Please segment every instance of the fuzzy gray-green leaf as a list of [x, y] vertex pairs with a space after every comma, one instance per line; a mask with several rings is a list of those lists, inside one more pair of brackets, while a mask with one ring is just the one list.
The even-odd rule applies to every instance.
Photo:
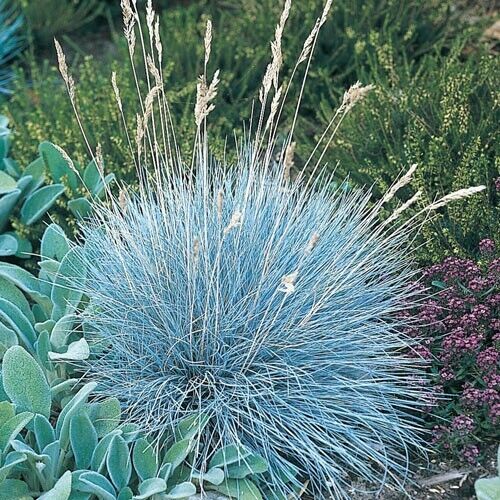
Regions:
[[117, 435], [112, 439], [107, 456], [106, 463], [109, 475], [115, 486], [119, 490], [128, 485], [131, 475], [132, 467], [128, 445], [121, 436]]
[[75, 459], [76, 465], [79, 469], [85, 469], [89, 467], [92, 457], [94, 451], [98, 441], [97, 434], [91, 421], [86, 413], [81, 413], [73, 416], [70, 423], [70, 439], [71, 445]]
[[49, 418], [51, 407], [51, 401], [50, 388], [45, 377], [44, 373], [38, 364], [30, 354], [21, 346], [12, 346], [5, 354], [3, 360], [3, 383], [5, 391], [13, 403], [15, 403], [19, 410], [42, 414]]
[[31, 194], [25, 201], [21, 209], [21, 222], [26, 225], [30, 225], [33, 224], [39, 220], [55, 202], [60, 195], [64, 192], [64, 186], [61, 184], [52, 184], [40, 188]]
[[8, 445], [31, 420], [33, 418], [33, 414], [29, 412], [23, 412], [16, 415], [5, 422], [0, 428], [0, 452], [5, 451]]
[[144, 438], [141, 438], [135, 442], [133, 453], [133, 464], [139, 478], [144, 481], [144, 480], [152, 478], [156, 476], [158, 469], [158, 461], [156, 452], [153, 446]]

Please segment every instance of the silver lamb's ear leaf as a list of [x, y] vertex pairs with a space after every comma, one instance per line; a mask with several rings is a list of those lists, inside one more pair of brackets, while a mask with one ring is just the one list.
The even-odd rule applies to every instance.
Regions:
[[0, 262], [0, 276], [6, 279], [18, 287], [22, 291], [28, 295], [43, 308], [44, 311], [50, 311], [52, 307], [52, 304], [49, 297], [48, 297], [41, 292], [40, 285], [40, 281], [34, 276], [31, 273], [20, 267], [6, 262]]
[[70, 441], [75, 459], [76, 465], [79, 469], [85, 469], [89, 467], [92, 457], [98, 441], [97, 434], [91, 421], [86, 413], [80, 413], [73, 416], [70, 423]]
[[107, 478], [100, 474], [92, 471], [86, 471], [79, 474], [77, 479], [75, 481], [75, 488], [79, 491], [91, 493], [97, 496], [101, 500], [116, 500], [116, 492], [113, 486]]
[[39, 333], [37, 342], [35, 344], [35, 348], [38, 360], [42, 364], [45, 369], [50, 371], [54, 369], [52, 364], [49, 359], [49, 349], [52, 347], [50, 346], [49, 333], [45, 330]]
[[7, 401], [3, 401], [1, 402], [0, 403], [0, 427], [15, 415], [15, 406], [11, 403]]
[[54, 430], [47, 418], [44, 416], [39, 414], [34, 417], [34, 430], [35, 438], [39, 451], [42, 451], [46, 446], [55, 441], [55, 435]]
[[0, 197], [0, 231], [3, 231], [9, 220], [10, 215], [16, 205], [17, 202], [21, 195], [21, 190], [15, 188], [15, 190], [7, 194]]
[[15, 255], [18, 251], [19, 248], [17, 240], [14, 236], [7, 234], [0, 234], [0, 257], [6, 257]]
[[52, 312], [52, 319], [56, 321], [68, 314], [74, 313], [83, 296], [82, 290], [84, 285], [86, 269], [82, 256], [80, 247], [72, 247], [62, 260], [55, 278], [51, 295], [51, 299], [54, 305]]
[[495, 478], [483, 478], [476, 480], [475, 485], [475, 489], [477, 500], [498, 500], [500, 497], [500, 476]]
[[259, 455], [255, 454], [251, 454], [240, 461], [232, 464], [227, 467], [227, 476], [230, 478], [239, 479], [243, 479], [249, 475], [263, 473], [268, 470], [268, 465], [265, 459]]
[[133, 453], [133, 464], [139, 478], [143, 481], [153, 478], [156, 476], [158, 469], [158, 461], [156, 452], [153, 446], [144, 438], [141, 438], [135, 442]]
[[11, 192], [16, 189], [17, 185], [17, 181], [12, 177], [4, 172], [0, 170], [0, 195], [6, 194]]
[[164, 497], [165, 499], [172, 500], [179, 500], [184, 499], [196, 494], [196, 487], [192, 483], [188, 482], [184, 482], [177, 485], [168, 492]]
[[212, 458], [209, 464], [210, 468], [215, 467], [227, 467], [234, 463], [240, 463], [244, 459], [250, 455], [250, 452], [241, 446], [233, 445], [229, 445], [222, 448], [215, 453]]
[[51, 490], [45, 493], [39, 497], [39, 500], [68, 500], [71, 494], [72, 476], [71, 471], [66, 471], [57, 482]]
[[0, 297], [0, 319], [2, 319], [6, 325], [16, 332], [19, 340], [25, 345], [27, 349], [34, 353], [34, 344], [36, 341], [37, 336], [33, 326], [28, 317], [14, 304], [8, 300]]
[[15, 439], [11, 441], [11, 445], [14, 450], [18, 452], [26, 455], [30, 461], [35, 462], [39, 462], [45, 464], [49, 463], [50, 457], [43, 454], [36, 453], [30, 446], [23, 442]]
[[71, 419], [85, 403], [89, 394], [94, 390], [97, 385], [95, 382], [86, 383], [63, 409], [59, 415], [56, 426], [56, 435], [59, 439], [62, 448], [66, 450], [69, 443], [69, 428]]
[[85, 338], [82, 338], [70, 344], [67, 349], [65, 353], [60, 353], [49, 351], [48, 353], [48, 357], [50, 361], [79, 361], [88, 359], [90, 355], [90, 349], [88, 344]]
[[136, 424], [131, 422], [125, 422], [118, 427], [124, 440], [128, 443], [131, 443], [136, 440], [141, 433], [140, 427]]
[[25, 349], [20, 346], [12, 346], [4, 355], [2, 367], [4, 388], [11, 401], [22, 411], [27, 411], [41, 414], [49, 418], [51, 409], [51, 401], [50, 388], [43, 371], [34, 359]]
[[31, 500], [30, 490], [27, 484], [21, 480], [15, 479], [7, 479], [0, 484], [0, 498], [4, 499], [15, 500]]
[[194, 414], [186, 418], [181, 421], [177, 426], [175, 430], [175, 439], [178, 441], [185, 439], [191, 439], [202, 431], [207, 424], [209, 420], [208, 416], [204, 414]]
[[89, 409], [89, 414], [97, 433], [98, 437], [103, 437], [115, 429], [119, 425], [121, 417], [121, 408], [120, 403], [117, 398], [112, 397], [92, 404]]
[[120, 491], [118, 495], [117, 500], [132, 500], [134, 497], [132, 490], [128, 487], [125, 487]]
[[115, 430], [110, 433], [102, 438], [99, 442], [94, 451], [91, 462], [91, 469], [96, 472], [102, 472], [106, 464], [106, 459], [110, 444], [113, 439], [116, 435], [121, 435], [121, 430]]
[[240, 500], [264, 500], [257, 486], [250, 479], [226, 479], [221, 485], [214, 487], [215, 490], [227, 496], [236, 498]]
[[77, 316], [73, 314], [69, 314], [60, 318], [54, 325], [51, 331], [50, 339], [52, 346], [56, 349], [60, 349], [67, 345], [68, 338], [74, 330], [75, 323], [77, 320]]
[[214, 485], [219, 485], [224, 481], [225, 475], [223, 470], [215, 467], [210, 469], [207, 472], [202, 475], [200, 473], [200, 477], [203, 481], [207, 481], [210, 483]]
[[22, 291], [13, 283], [8, 279], [0, 276], [0, 294], [1, 298], [7, 300], [16, 306], [28, 319], [33, 326], [35, 322], [34, 316], [29, 303]]
[[74, 214], [77, 219], [82, 219], [89, 216], [92, 211], [92, 206], [90, 202], [84, 197], [79, 198], [68, 201], [68, 207], [70, 211]]
[[53, 479], [57, 477], [56, 475], [58, 466], [58, 462], [60, 457], [61, 448], [58, 440], [56, 440], [49, 444], [42, 450], [42, 454], [47, 455], [50, 459], [44, 470], [44, 475]]
[[43, 259], [54, 259], [60, 263], [70, 248], [69, 242], [62, 228], [53, 222], [46, 229], [42, 237], [41, 246], [41, 255]]
[[23, 453], [18, 452], [14, 451], [6, 455], [2, 468], [0, 466], [0, 484], [7, 479], [8, 475], [15, 466], [26, 461], [28, 457]]
[[49, 141], [43, 141], [38, 148], [40, 155], [51, 175], [52, 179], [56, 182], [60, 182], [64, 179], [67, 179], [67, 181], [72, 190], [77, 190], [79, 183], [78, 177], [72, 166], [68, 161], [69, 157], [66, 153], [64, 157], [61, 150]]
[[5, 326], [4, 324], [0, 323], [0, 361], [2, 358], [6, 351], [11, 347], [19, 344], [18, 338], [15, 332], [11, 329]]
[[20, 431], [30, 422], [34, 415], [29, 412], [23, 412], [16, 415], [5, 422], [0, 428], [0, 452], [5, 452], [7, 448], [10, 444], [12, 440], [16, 438]]
[[61, 184], [54, 184], [41, 187], [28, 196], [21, 208], [21, 222], [26, 225], [32, 225], [45, 215], [45, 214], [65, 190], [64, 186]]
[[106, 460], [106, 463], [109, 475], [112, 481], [118, 490], [120, 490], [128, 485], [132, 471], [132, 467], [128, 445], [122, 437], [118, 435], [116, 435], [111, 442], [109, 448]]
[[132, 497], [136, 500], [144, 500], [152, 497], [165, 491], [167, 487], [165, 480], [158, 478], [151, 478], [144, 481], [139, 484], [139, 495]]
[[192, 448], [194, 441], [193, 439], [184, 439], [173, 444], [166, 452], [163, 458], [162, 464], [168, 463], [172, 465], [172, 470], [175, 470], [187, 457]]

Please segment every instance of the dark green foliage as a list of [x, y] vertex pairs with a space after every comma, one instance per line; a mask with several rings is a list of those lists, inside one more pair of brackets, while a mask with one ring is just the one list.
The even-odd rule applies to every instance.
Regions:
[[[372, 95], [348, 117], [334, 146], [334, 154], [340, 161], [339, 175], [350, 174], [355, 183], [375, 183], [381, 194], [400, 171], [413, 163], [420, 165], [411, 184], [412, 191], [423, 190], [425, 202], [466, 186], [487, 185], [487, 191], [478, 196], [452, 204], [433, 222], [423, 227], [418, 243], [425, 243], [419, 250], [419, 258], [426, 262], [436, 262], [448, 255], [474, 256], [480, 239], [488, 237], [498, 240], [500, 233], [499, 193], [495, 181], [500, 175], [498, 149], [500, 142], [498, 123], [500, 117], [498, 83], [500, 76], [500, 65], [497, 57], [479, 49], [471, 54], [465, 54], [465, 47], [459, 42], [445, 59], [431, 54], [425, 57], [419, 66], [398, 67], [395, 73], [388, 72], [375, 62], [370, 69], [372, 80], [377, 86]], [[404, 190], [402, 196], [409, 195]]]
[[[250, 115], [252, 99], [256, 96], [264, 70], [270, 58], [269, 44], [282, 6], [279, 2], [267, 0], [263, 2], [233, 2], [230, 6], [199, 2], [165, 11], [162, 16], [162, 31], [165, 50], [165, 77], [182, 150], [187, 153], [191, 150], [194, 129], [192, 116], [196, 87], [196, 79], [202, 70], [203, 33], [207, 16], [213, 19], [214, 29], [211, 68], [220, 68], [222, 79], [216, 108], [210, 119], [211, 136], [217, 138], [216, 152], [220, 157], [226, 137], [231, 149], [233, 142], [233, 134]], [[328, 109], [334, 108], [345, 86], [355, 81], [358, 73], [375, 53], [392, 54], [385, 57], [395, 61], [417, 57], [448, 37], [447, 3], [432, 1], [423, 8], [420, 2], [403, 0], [366, 2], [358, 0], [335, 2], [330, 18], [321, 36], [313, 69], [310, 74], [303, 110], [308, 148], [319, 127], [310, 125], [318, 122], [318, 103], [326, 99]], [[62, 146], [72, 156], [81, 161], [86, 153], [69, 101], [65, 95], [57, 69], [33, 64], [27, 74], [19, 79], [7, 111], [15, 128], [16, 140], [16, 158], [22, 162], [30, 158], [37, 143], [46, 138]], [[109, 80], [113, 68], [117, 71], [121, 95], [130, 129], [135, 130], [136, 93], [127, 61], [128, 57], [120, 40], [117, 61], [114, 65], [87, 60], [73, 69], [77, 83], [78, 107], [92, 144], [100, 140], [108, 164], [123, 177], [133, 178], [133, 167]], [[284, 72], [288, 73], [322, 7], [322, 1], [295, 3], [284, 38], [285, 63]]]
[[66, 34], [72, 34], [73, 31], [93, 21], [103, 10], [103, 3], [99, 0], [15, 0], [22, 10], [25, 17], [28, 29], [35, 43], [39, 46], [43, 46], [52, 43], [54, 37]]
[[[464, 25], [457, 14], [451, 14], [449, 1], [375, 0], [370, 2], [342, 0], [334, 3], [330, 17], [320, 36], [309, 77], [297, 128], [297, 166], [306, 159], [337, 105], [345, 88], [359, 79], [378, 85], [370, 99], [359, 106], [345, 123], [337, 139], [323, 159], [333, 166], [340, 159], [339, 182], [347, 172], [357, 184], [374, 184], [382, 190], [409, 163], [416, 162], [421, 165], [411, 188], [422, 189], [427, 200], [451, 190], [472, 185], [487, 184], [489, 192], [454, 205], [422, 231], [420, 241], [427, 244], [418, 253], [422, 262], [435, 261], [448, 254], [466, 255], [471, 253], [481, 238], [498, 233], [497, 194], [492, 183], [498, 172], [494, 151], [498, 103], [493, 82], [498, 80], [498, 60], [478, 49], [464, 53], [478, 37], [469, 29], [456, 42], [457, 32], [464, 33]], [[220, 159], [227, 141], [230, 160], [234, 133], [241, 134], [242, 123], [250, 117], [251, 105], [261, 83], [261, 77], [270, 57], [269, 41], [272, 37], [282, 4], [270, 0], [244, 2], [235, 0], [231, 2], [194, 2], [186, 6], [170, 8], [162, 13], [162, 31], [165, 50], [165, 80], [181, 150], [187, 160], [191, 154], [194, 134], [193, 115], [197, 77], [202, 71], [203, 33], [207, 17], [213, 19], [214, 35], [209, 72], [221, 68], [221, 82], [215, 109], [209, 120], [213, 152]], [[77, 105], [91, 146], [101, 143], [106, 164], [122, 179], [133, 183], [135, 173], [130, 151], [110, 83], [111, 70], [116, 70], [128, 128], [133, 137], [138, 102], [124, 42], [119, 38], [114, 63], [87, 59], [72, 68], [77, 84]], [[48, 139], [66, 149], [72, 158], [84, 163], [88, 154], [57, 70], [51, 66], [32, 63], [29, 70], [19, 71], [14, 96], [4, 110], [14, 127], [14, 155], [21, 165], [28, 164], [39, 141]], [[285, 80], [323, 4], [319, 1], [294, 3], [283, 41]], [[293, 99], [284, 111], [283, 122], [289, 123], [294, 107]], [[296, 95], [297, 87], [289, 95]]]

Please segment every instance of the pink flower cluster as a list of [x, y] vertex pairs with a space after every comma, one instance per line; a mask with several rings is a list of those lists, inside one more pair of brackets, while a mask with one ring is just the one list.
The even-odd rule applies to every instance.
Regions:
[[[446, 259], [441, 263], [427, 268], [424, 272], [422, 284], [435, 292], [430, 300], [423, 301], [416, 312], [420, 328], [413, 327], [410, 334], [421, 337], [420, 346], [414, 347], [414, 354], [429, 360], [431, 373], [436, 374], [434, 378], [435, 387], [440, 389], [431, 409], [429, 418], [442, 423], [433, 426], [433, 442], [460, 458], [474, 463], [481, 454], [476, 442], [494, 439], [500, 419], [500, 261], [495, 244], [490, 238], [480, 242], [481, 257], [478, 262], [452, 257]], [[443, 426], [442, 421], [451, 423]]]

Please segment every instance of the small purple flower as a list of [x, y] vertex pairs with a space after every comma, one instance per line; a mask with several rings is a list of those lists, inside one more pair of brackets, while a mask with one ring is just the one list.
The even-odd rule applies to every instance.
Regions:
[[489, 416], [491, 420], [491, 422], [495, 425], [500, 422], [500, 403], [496, 403], [491, 406], [489, 413]]
[[491, 368], [497, 364], [500, 358], [500, 354], [498, 350], [492, 347], [486, 349], [477, 355], [477, 363], [480, 368], [485, 371]]
[[500, 390], [500, 374], [497, 373], [493, 371], [491, 371], [486, 373], [483, 377], [483, 379], [489, 389], [493, 389]]
[[454, 417], [451, 424], [453, 430], [458, 431], [462, 433], [472, 432], [475, 427], [474, 421], [471, 417], [464, 415], [459, 415]]
[[468, 384], [467, 384], [463, 391], [462, 395], [461, 400], [462, 405], [466, 408], [470, 408], [472, 409], [482, 405], [482, 393], [479, 389], [475, 388]]
[[467, 461], [471, 464], [475, 464], [479, 455], [479, 450], [477, 446], [473, 445], [469, 445], [464, 448], [463, 453], [464, 456]]
[[480, 241], [479, 245], [479, 249], [482, 254], [492, 254], [495, 250], [495, 244], [493, 240], [489, 239], [484, 239]]
[[442, 380], [445, 381], [449, 381], [453, 379], [455, 375], [452, 369], [448, 367], [445, 367], [440, 370], [440, 375]]
[[490, 407], [494, 405], [498, 402], [500, 402], [500, 394], [498, 390], [488, 388], [483, 391], [482, 392], [481, 398], [484, 404], [488, 405]]
[[494, 180], [495, 189], [498, 193], [500, 190], [500, 177], [498, 177]]

